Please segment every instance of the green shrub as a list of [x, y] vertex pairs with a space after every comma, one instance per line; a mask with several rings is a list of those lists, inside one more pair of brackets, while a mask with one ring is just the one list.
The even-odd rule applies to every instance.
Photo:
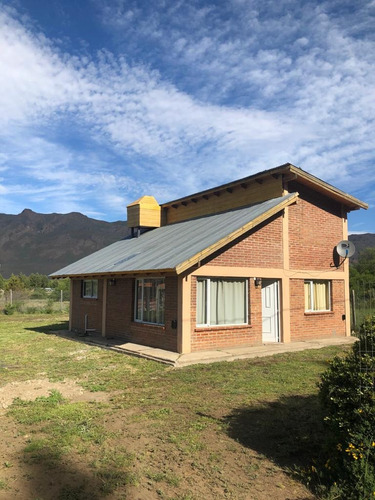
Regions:
[[6, 315], [13, 315], [16, 310], [16, 305], [12, 305], [9, 303], [8, 303], [4, 306], [3, 313]]
[[30, 306], [28, 307], [27, 307], [25, 312], [27, 313], [25, 314], [35, 314], [41, 311], [36, 307]]
[[52, 314], [53, 312], [53, 306], [54, 302], [53, 299], [49, 298], [46, 305], [43, 310], [43, 313], [48, 314]]
[[40, 288], [36, 288], [30, 296], [31, 299], [43, 299], [47, 297], [47, 293], [44, 289]]
[[375, 315], [365, 321], [360, 328], [359, 341], [354, 344], [352, 350], [344, 357], [336, 357], [332, 360], [328, 369], [322, 376], [320, 386], [320, 397], [325, 415], [324, 421], [327, 429], [327, 454], [324, 469], [322, 475], [330, 487], [335, 489], [335, 498], [358, 500], [365, 500], [375, 497], [375, 389], [374, 385], [375, 375]]

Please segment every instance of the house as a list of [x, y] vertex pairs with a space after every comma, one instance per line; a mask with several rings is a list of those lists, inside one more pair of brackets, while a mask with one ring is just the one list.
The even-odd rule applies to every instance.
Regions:
[[338, 256], [334, 249], [341, 240], [347, 240], [347, 215], [350, 211], [368, 207], [365, 203], [289, 163], [260, 173], [160, 205], [152, 196], [145, 196], [128, 206], [128, 226], [132, 228], [132, 237], [119, 241], [56, 272], [52, 278], [71, 278], [71, 304], [69, 328], [74, 332], [94, 329], [104, 337], [118, 337], [131, 342], [181, 353], [224, 347], [262, 344], [268, 342], [289, 342], [350, 335], [349, 269], [348, 260]]

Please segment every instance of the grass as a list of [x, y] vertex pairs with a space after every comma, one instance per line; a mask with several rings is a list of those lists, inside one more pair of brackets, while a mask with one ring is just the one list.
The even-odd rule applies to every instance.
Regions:
[[[50, 470], [58, 485], [49, 498], [67, 499], [102, 498], [117, 494], [114, 498], [138, 497], [175, 499], [222, 498], [257, 498], [256, 491], [283, 483], [301, 489], [300, 494], [309, 499], [303, 486], [295, 479], [319, 452], [324, 436], [317, 397], [317, 382], [329, 359], [345, 349], [334, 347], [235, 362], [191, 366], [179, 371], [151, 361], [124, 355], [51, 335], [48, 331], [67, 328], [66, 316], [58, 314], [47, 316], [25, 316], [15, 315], [3, 318], [0, 324], [0, 386], [13, 382], [44, 378], [52, 381], [75, 380], [85, 389], [92, 392], [92, 400], [84, 402], [70, 401], [57, 391], [33, 401], [15, 400], [7, 412], [23, 441], [23, 454], [7, 456], [4, 460], [12, 464], [11, 468], [3, 467], [0, 488], [10, 487], [10, 478], [17, 466], [29, 468], [31, 481], [36, 481], [41, 466]], [[100, 391], [108, 395], [105, 402], [95, 402], [95, 396]]]

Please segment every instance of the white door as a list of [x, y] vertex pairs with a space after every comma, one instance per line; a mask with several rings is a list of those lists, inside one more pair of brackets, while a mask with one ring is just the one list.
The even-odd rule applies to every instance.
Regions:
[[265, 342], [280, 342], [279, 323], [279, 284], [278, 280], [268, 279], [262, 279], [262, 340]]

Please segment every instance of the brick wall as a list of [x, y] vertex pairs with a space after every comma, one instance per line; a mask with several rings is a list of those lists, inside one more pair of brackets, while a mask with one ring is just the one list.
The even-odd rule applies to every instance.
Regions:
[[107, 293], [107, 303], [106, 326], [106, 330], [107, 336], [119, 336], [124, 335], [124, 332], [129, 332], [134, 312], [134, 279], [128, 278], [117, 278], [115, 286], [108, 286]]
[[[333, 262], [333, 250], [339, 241], [343, 239], [343, 225], [340, 206], [336, 203], [323, 196], [310, 192], [300, 185], [293, 186], [300, 194], [300, 199], [297, 204], [289, 206], [289, 233], [290, 269], [309, 269], [329, 271]], [[344, 270], [340, 267], [339, 272]]]
[[87, 313], [88, 321], [88, 328], [93, 328], [100, 332], [102, 328], [102, 308], [103, 286], [103, 280], [98, 280], [98, 299], [84, 298], [82, 296], [82, 280], [72, 280], [71, 283], [73, 290], [73, 300], [71, 305], [72, 325], [72, 330], [84, 331], [85, 323], [85, 316]]
[[345, 311], [344, 281], [340, 280], [332, 280], [331, 285], [331, 291], [332, 311], [329, 312], [305, 313], [304, 292], [304, 280], [298, 279], [291, 279], [290, 282], [291, 303], [290, 301], [291, 311], [291, 341], [296, 341], [327, 337], [345, 336], [345, 322], [343, 318]]
[[[125, 281], [123, 288], [123, 299], [126, 304], [121, 315], [121, 306], [118, 302], [112, 313], [113, 317], [111, 327], [108, 318], [107, 335], [121, 337], [130, 342], [141, 344], [177, 352], [177, 329], [172, 328], [172, 320], [177, 320], [177, 298], [178, 294], [177, 287], [177, 276], [167, 276], [165, 280], [165, 325], [163, 326], [141, 323], [133, 321], [134, 315], [134, 279], [128, 278], [120, 281]], [[120, 325], [122, 320], [118, 318], [120, 314], [125, 321], [125, 326]], [[121, 302], [121, 297], [120, 293], [116, 301]], [[114, 323], [116, 317], [116, 326]]]
[[208, 327], [196, 327], [196, 302], [197, 278], [193, 275], [191, 286], [191, 350], [195, 351], [244, 345], [256, 345], [261, 343], [262, 339], [262, 335], [261, 326], [262, 322], [261, 317], [261, 290], [255, 287], [253, 279], [248, 279], [249, 289], [249, 302], [248, 306], [249, 318], [249, 325]]
[[281, 268], [283, 265], [282, 224], [282, 215], [276, 215], [268, 221], [262, 224], [252, 231], [246, 237], [242, 237], [238, 240], [233, 242], [221, 251], [213, 255], [205, 264], [208, 265], [236, 267], [237, 266], [250, 267]]
[[[165, 296], [165, 325], [163, 326], [139, 323], [134, 321], [134, 278], [117, 278], [115, 286], [107, 286], [106, 337], [121, 337], [126, 341], [174, 351], [177, 351], [177, 329], [172, 328], [172, 320], [177, 320], [177, 276], [165, 277], [166, 283]], [[85, 299], [81, 297], [81, 280], [73, 280], [72, 330], [84, 331], [84, 315], [88, 313], [89, 328], [94, 328], [101, 334], [102, 328], [103, 288], [103, 280], [98, 281], [98, 299]]]

